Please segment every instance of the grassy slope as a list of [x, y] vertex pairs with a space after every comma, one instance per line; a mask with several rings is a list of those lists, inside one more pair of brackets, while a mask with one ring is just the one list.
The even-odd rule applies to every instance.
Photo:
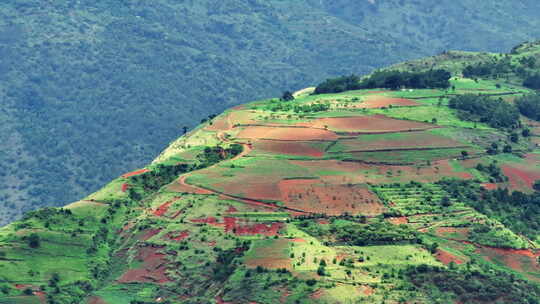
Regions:
[[[530, 162], [509, 154], [460, 160], [461, 149], [436, 149], [432, 152], [396, 152], [349, 155], [338, 141], [334, 146], [320, 145], [329, 151], [315, 167], [309, 165], [315, 159], [275, 153], [254, 153], [240, 159], [226, 160], [204, 169], [185, 174], [187, 186], [159, 165], [175, 166], [179, 163], [200, 164], [204, 146], [219, 144], [228, 146], [238, 132], [232, 126], [215, 129], [206, 123], [171, 144], [140, 177], [118, 178], [99, 191], [64, 209], [47, 209], [28, 214], [24, 219], [7, 226], [0, 231], [0, 303], [38, 303], [43, 290], [54, 303], [82, 302], [89, 294], [108, 303], [150, 302], [162, 298], [174, 303], [210, 303], [214, 301], [273, 303], [279, 298], [286, 303], [326, 303], [354, 301], [381, 303], [385, 300], [431, 302], [461, 300], [465, 303], [482, 303], [480, 297], [496, 297], [504, 303], [537, 298], [538, 268], [534, 249], [538, 245], [504, 226], [497, 218], [490, 218], [453, 197], [442, 203], [451, 193], [433, 182], [445, 176], [476, 178], [480, 183], [489, 181], [490, 176], [474, 168], [477, 162], [488, 163], [495, 159], [499, 165]], [[455, 78], [456, 91], [417, 90], [376, 93], [396, 97], [417, 98], [421, 105], [414, 107], [363, 110], [354, 108], [371, 92], [364, 91], [318, 96], [301, 96], [292, 102], [300, 104], [329, 103], [329, 111], [307, 115], [267, 111], [268, 100], [247, 104], [244, 109], [226, 111], [214, 120], [251, 119], [258, 123], [308, 124], [318, 118], [362, 116], [376, 114], [422, 122], [437, 119], [436, 124], [443, 127], [427, 131], [428, 135], [454, 139], [482, 153], [494, 140], [507, 142], [507, 131], [462, 121], [445, 104], [450, 95], [471, 92], [521, 94], [524, 89], [515, 90], [508, 85], [495, 87], [492, 80], [473, 81]], [[282, 203], [256, 202], [202, 192], [189, 184], [245, 197], [251, 185], [268, 187], [284, 178], [321, 179], [317, 182], [330, 190], [332, 185], [370, 184], [370, 188], [381, 200], [386, 216], [346, 217], [304, 220], [294, 217], [295, 213], [281, 207]], [[510, 286], [480, 291], [470, 291], [468, 301], [453, 284], [447, 289], [436, 289], [419, 275], [431, 271], [458, 285], [467, 273], [486, 286], [502, 284], [497, 278], [512, 274], [516, 283], [505, 296], [499, 290], [509, 290]], [[398, 133], [353, 136], [359, 142], [388, 141], [412, 138]], [[366, 161], [394, 161], [400, 158], [412, 161], [414, 165], [361, 165]], [[332, 194], [318, 196], [318, 204], [325, 204], [339, 198], [342, 190]], [[320, 190], [309, 188], [296, 200], [309, 200]], [[41, 240], [39, 248], [31, 248], [28, 237], [36, 233]], [[530, 147], [526, 138], [513, 146], [524, 151]], [[348, 229], [360, 229], [345, 239], [341, 233]], [[250, 116], [237, 115], [240, 111], [256, 111]], [[230, 192], [231, 183], [237, 183], [238, 192]], [[425, 183], [403, 185], [411, 180]], [[448, 264], [448, 257], [460, 265]], [[351, 158], [358, 162], [339, 162]]]

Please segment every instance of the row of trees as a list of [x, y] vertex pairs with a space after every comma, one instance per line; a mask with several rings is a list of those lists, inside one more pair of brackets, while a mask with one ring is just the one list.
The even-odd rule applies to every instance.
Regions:
[[456, 96], [449, 100], [449, 107], [460, 110], [460, 115], [462, 119], [486, 123], [492, 127], [497, 128], [514, 128], [519, 126], [519, 113], [517, 108], [513, 105], [508, 103], [501, 99], [495, 99], [485, 96], [467, 94], [465, 95]]
[[537, 94], [532, 94], [521, 97], [516, 100], [516, 104], [519, 110], [523, 115], [527, 117], [535, 120], [540, 121], [540, 93], [535, 93]]
[[344, 76], [327, 80], [317, 86], [315, 90], [314, 94], [333, 93], [337, 93], [352, 90], [364, 89], [383, 88], [393, 89], [408, 88], [420, 89], [429, 88], [441, 88], [445, 89], [450, 87], [450, 83], [451, 73], [443, 69], [437, 69], [421, 72], [395, 71], [379, 71], [374, 73], [369, 77], [362, 80], [357, 75]]

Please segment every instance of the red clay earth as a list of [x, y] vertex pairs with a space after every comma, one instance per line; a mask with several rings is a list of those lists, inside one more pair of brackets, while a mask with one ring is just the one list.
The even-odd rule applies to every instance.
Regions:
[[250, 268], [255, 268], [259, 266], [269, 269], [279, 269], [284, 268], [292, 271], [291, 261], [289, 257], [286, 253], [286, 249], [288, 248], [289, 244], [289, 240], [285, 239], [277, 239], [273, 241], [272, 246], [258, 247], [254, 247], [255, 252], [249, 255], [254, 257], [252, 258], [245, 258], [245, 265]]
[[149, 229], [151, 230], [146, 230], [142, 232], [143, 234], [137, 238], [140, 239], [138, 240], [145, 241], [158, 234], [162, 230], [160, 229]]
[[129, 184], [125, 183], [123, 183], [121, 189], [122, 192], [126, 192], [129, 188]]
[[169, 186], [168, 185], [168, 190], [175, 192], [182, 193], [197, 194], [204, 195], [208, 195], [213, 194], [213, 192], [198, 187], [194, 187], [185, 183], [185, 178], [186, 180], [187, 176], [186, 174], [175, 181]]
[[90, 296], [92, 297], [88, 298], [87, 303], [90, 304], [107, 304], [104, 300], [99, 297], [95, 296]]
[[407, 217], [403, 216], [404, 217], [397, 217], [387, 218], [387, 221], [393, 224], [397, 225], [404, 224], [408, 224], [409, 221]]
[[531, 170], [523, 168], [519, 165], [515, 165], [503, 164], [501, 167], [505, 176], [507, 176], [509, 179], [510, 188], [513, 190], [530, 190], [536, 180], [540, 179], [540, 172], [537, 170]]
[[161, 248], [147, 246], [149, 247], [140, 248], [136, 259], [144, 263], [141, 268], [135, 269], [131, 269], [125, 272], [118, 280], [119, 283], [155, 283], [162, 284], [170, 281], [165, 273], [167, 268], [166, 267], [167, 262], [166, 255], [158, 252]]
[[141, 169], [139, 170], [138, 170], [131, 172], [125, 174], [120, 177], [127, 178], [138, 175], [148, 172], [150, 171], [147, 169]]
[[495, 183], [485, 183], [481, 184], [482, 187], [487, 190], [496, 190], [498, 187], [499, 186]]
[[386, 139], [374, 140], [370, 139], [366, 140], [361, 135], [359, 138], [339, 140], [339, 144], [344, 146], [343, 151], [345, 152], [362, 151], [369, 151], [388, 150], [431, 148], [450, 148], [467, 147], [460, 143], [449, 138], [444, 137], [431, 134], [427, 132], [408, 132], [402, 134], [401, 138], [393, 140], [384, 140]]
[[364, 133], [379, 133], [402, 132], [417, 130], [426, 130], [436, 128], [438, 126], [425, 123], [390, 118], [383, 115], [371, 115], [367, 116], [342, 117], [334, 118], [319, 118], [309, 123], [310, 127], [325, 128], [325, 126], [333, 130], [337, 130], [347, 132], [353, 132], [361, 134]]
[[225, 211], [228, 213], [234, 213], [238, 211], [234, 206], [229, 206], [229, 208]]
[[285, 224], [277, 222], [279, 223], [272, 223], [271, 225], [261, 224], [256, 224], [240, 226], [236, 225], [233, 229], [233, 232], [237, 235], [255, 235], [260, 234], [268, 236], [274, 236], [278, 234], [279, 230], [283, 228]]
[[212, 120], [212, 124], [211, 125], [209, 124], [205, 129], [209, 131], [219, 131], [226, 130], [230, 129], [228, 121], [228, 115], [227, 115]]
[[448, 238], [460, 240], [467, 240], [469, 236], [470, 229], [469, 228], [457, 227], [437, 227], [435, 230], [435, 234], [439, 236], [444, 238]]
[[[540, 251], [524, 250], [510, 249], [496, 248], [484, 246], [477, 246], [476, 252], [483, 256], [486, 260], [496, 262], [494, 261], [499, 261], [503, 263], [508, 267], [519, 272], [534, 272], [538, 273], [540, 271], [540, 267], [537, 260], [540, 255]], [[530, 276], [530, 278], [539, 281], [540, 279], [534, 276]]]
[[359, 108], [376, 108], [389, 107], [390, 105], [395, 106], [417, 106], [422, 104], [415, 101], [409, 99], [399, 98], [395, 98], [377, 95], [367, 96], [363, 102], [354, 107]]
[[314, 292], [314, 293], [310, 295], [310, 298], [316, 300], [320, 299], [324, 295], [325, 291], [324, 289], [318, 289], [318, 290]]
[[293, 155], [298, 156], [321, 157], [324, 155], [324, 151], [316, 148], [311, 145], [307, 142], [285, 142], [269, 140], [258, 140], [254, 142], [254, 150], [258, 152], [267, 153], [278, 154]]
[[282, 180], [279, 184], [279, 188], [281, 195], [281, 199], [287, 207], [303, 210], [312, 213], [323, 213], [329, 215], [340, 215], [346, 213], [355, 215], [360, 214], [371, 216], [381, 214], [386, 209], [380, 202], [377, 196], [370, 191], [367, 187], [360, 185], [348, 185], [324, 183], [320, 180], [312, 179], [295, 179], [293, 180]]
[[374, 289], [370, 286], [367, 285], [363, 286], [364, 290], [363, 291], [364, 295], [369, 296], [373, 295], [374, 293]]
[[437, 249], [437, 251], [435, 255], [436, 259], [443, 263], [443, 264], [447, 265], [453, 262], [457, 264], [461, 264], [464, 262], [463, 261], [452, 254], [448, 252], [441, 249]]
[[277, 127], [255, 126], [253, 127], [245, 127], [237, 136], [237, 138], [246, 139], [259, 139], [289, 141], [334, 141], [339, 137], [334, 133], [328, 130], [318, 129], [303, 127]]
[[176, 201], [180, 199], [179, 197], [176, 197], [172, 199], [172, 200], [165, 203], [158, 207], [153, 213], [154, 215], [158, 216], [162, 216], [167, 213], [168, 210], [171, 205]]
[[181, 241], [185, 239], [189, 236], [189, 231], [183, 231], [179, 233], [168, 233], [167, 236], [170, 240], [179, 241]]

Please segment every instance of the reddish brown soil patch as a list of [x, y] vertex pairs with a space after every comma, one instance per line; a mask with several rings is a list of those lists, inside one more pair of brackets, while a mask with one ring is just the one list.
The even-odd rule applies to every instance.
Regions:
[[358, 108], [376, 108], [389, 107], [390, 105], [395, 106], [416, 106], [421, 105], [417, 102], [409, 99], [399, 98], [395, 98], [377, 95], [376, 95], [366, 97], [364, 101], [356, 106]]
[[376, 195], [371, 192], [367, 187], [360, 185], [348, 185], [321, 183], [321, 180], [311, 179], [297, 179], [293, 180], [282, 180], [279, 184], [280, 192], [282, 196], [281, 201], [283, 201], [287, 207], [298, 209], [313, 213], [322, 213], [330, 215], [340, 215], [344, 213], [370, 215], [377, 215], [382, 213], [385, 209]]
[[104, 300], [97, 296], [92, 296], [88, 298], [87, 303], [90, 304], [107, 304]]
[[131, 269], [125, 272], [118, 280], [119, 283], [133, 283], [142, 282], [163, 284], [170, 281], [168, 277], [165, 275], [167, 262], [166, 255], [158, 252], [162, 248], [148, 247], [140, 248], [136, 259], [144, 263], [142, 267], [137, 269]]
[[540, 179], [540, 174], [539, 170], [534, 170], [522, 168], [522, 167], [518, 165], [512, 166], [514, 165], [503, 164], [501, 167], [505, 175], [509, 178], [510, 188], [514, 190], [522, 190], [526, 189], [530, 190], [536, 180]]
[[376, 151], [388, 151], [393, 149], [397, 150], [402, 149], [406, 149], [410, 150], [415, 149], [420, 149], [451, 148], [455, 148], [459, 147], [466, 148], [463, 144], [446, 137], [434, 135], [427, 132], [406, 132], [399, 138], [391, 140], [387, 139], [374, 140], [369, 138], [363, 138], [367, 136], [360, 136], [359, 138], [349, 139], [344, 139], [339, 141], [339, 144], [343, 146], [343, 151], [347, 152]]
[[407, 217], [393, 217], [386, 219], [391, 223], [397, 225], [404, 224], [408, 224], [409, 221]]
[[295, 239], [290, 239], [291, 242], [302, 243], [306, 242], [306, 240], [301, 238], [293, 238]]
[[209, 123], [207, 127], [205, 129], [209, 131], [220, 131], [227, 130], [229, 129], [228, 116], [229, 115], [224, 115], [226, 116], [221, 116], [212, 120], [212, 124]]
[[286, 127], [276, 127], [256, 126], [254, 127], [245, 127], [237, 136], [238, 138], [249, 139], [263, 139], [270, 140], [293, 141], [333, 141], [338, 138], [336, 134], [330, 131], [322, 129]]
[[325, 292], [323, 289], [318, 289], [318, 290], [314, 292], [314, 293], [310, 295], [310, 298], [316, 300], [321, 299]]
[[217, 304], [234, 304], [230, 302], [225, 302], [220, 296], [216, 296], [216, 298], [215, 299]]
[[181, 241], [189, 237], [189, 231], [183, 231], [179, 233], [168, 233], [167, 236], [170, 240], [179, 241]]
[[371, 286], [365, 285], [361, 287], [364, 289], [362, 290], [364, 291], [362, 291], [364, 295], [369, 296], [370, 296], [374, 294], [374, 290]]
[[320, 219], [316, 221], [318, 222], [316, 223], [323, 225], [327, 225], [331, 223], [327, 220], [325, 219]]
[[218, 222], [216, 218], [214, 217], [207, 217], [209, 218], [193, 219], [189, 220], [194, 223], [201, 223], [212, 224], [216, 224]]
[[449, 263], [453, 262], [457, 264], [461, 264], [464, 262], [463, 261], [452, 254], [448, 252], [441, 249], [437, 249], [437, 253], [435, 255], [436, 258], [441, 262], [446, 265], [451, 264]]
[[482, 187], [487, 190], [496, 190], [498, 187], [499, 186], [495, 183], [485, 183], [481, 184]]
[[141, 169], [139, 170], [138, 170], [124, 174], [125, 175], [122, 175], [123, 178], [127, 178], [138, 175], [148, 172], [150, 171], [147, 169]]
[[323, 128], [327, 125], [329, 129], [348, 132], [369, 133], [376, 133], [399, 132], [419, 130], [426, 130], [438, 127], [437, 126], [429, 124], [411, 121], [394, 119], [381, 115], [371, 115], [369, 116], [341, 117], [339, 118], [323, 118], [317, 119], [311, 122], [311, 126], [319, 128]]
[[228, 213], [234, 213], [238, 211], [234, 206], [229, 206], [229, 208], [225, 211]]
[[302, 142], [288, 142], [265, 140], [259, 140], [254, 143], [254, 150], [257, 151], [276, 154], [294, 155], [299, 156], [321, 157], [324, 155], [324, 151], [321, 150], [314, 147], [310, 143]]
[[194, 194], [209, 195], [214, 193], [211, 191], [197, 187], [192, 186], [186, 183], [185, 181], [187, 177], [187, 175], [183, 175], [168, 186], [168, 190], [175, 192], [184, 193]]
[[233, 232], [237, 235], [255, 235], [260, 234], [268, 236], [274, 236], [278, 234], [279, 230], [283, 228], [284, 224], [282, 223], [272, 223], [271, 225], [261, 224], [257, 224], [238, 226], [238, 225], [233, 228]]
[[[540, 251], [495, 248], [491, 247], [482, 246], [477, 248], [477, 253], [483, 256], [486, 260], [493, 261], [499, 261], [503, 263], [508, 267], [514, 270], [521, 272], [540, 272], [540, 267], [537, 261], [538, 257], [540, 257]], [[532, 279], [539, 280], [537, 277], [531, 277]]]
[[145, 241], [149, 239], [158, 234], [162, 230], [160, 229], [150, 229], [142, 232], [142, 235], [138, 237], [139, 240], [144, 241]]
[[130, 185], [126, 183], [123, 183], [121, 189], [122, 192], [126, 192], [129, 188]]
[[168, 202], [167, 202], [158, 207], [153, 213], [154, 215], [159, 216], [163, 216], [168, 210], [168, 209], [173, 202], [174, 201], [170, 201]]
[[435, 233], [439, 236], [444, 237], [461, 240], [467, 240], [469, 235], [470, 230], [469, 228], [457, 227], [438, 227], [435, 229]]
[[273, 241], [272, 246], [258, 247], [253, 248], [255, 251], [249, 253], [249, 257], [246, 257], [245, 261], [245, 265], [251, 268], [255, 268], [259, 266], [269, 269], [279, 269], [284, 268], [292, 271], [291, 261], [289, 257], [286, 253], [290, 242], [286, 239], [277, 239]]

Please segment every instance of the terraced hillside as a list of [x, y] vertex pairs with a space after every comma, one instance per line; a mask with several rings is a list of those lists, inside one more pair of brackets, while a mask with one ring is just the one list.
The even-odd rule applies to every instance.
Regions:
[[[366, 89], [316, 95], [305, 89], [291, 98], [262, 100], [231, 108], [173, 142], [153, 163], [142, 169], [122, 175], [96, 193], [64, 208], [50, 208], [28, 213], [22, 220], [0, 229], [0, 303], [86, 303], [90, 304], [181, 303], [536, 303], [540, 300], [539, 200], [540, 158], [537, 122], [519, 114], [511, 124], [502, 128], [496, 119], [514, 111], [525, 95], [534, 100], [534, 92], [510, 80], [486, 78], [471, 80], [454, 71], [447, 89]], [[487, 117], [459, 108], [462, 98], [507, 109]]]

